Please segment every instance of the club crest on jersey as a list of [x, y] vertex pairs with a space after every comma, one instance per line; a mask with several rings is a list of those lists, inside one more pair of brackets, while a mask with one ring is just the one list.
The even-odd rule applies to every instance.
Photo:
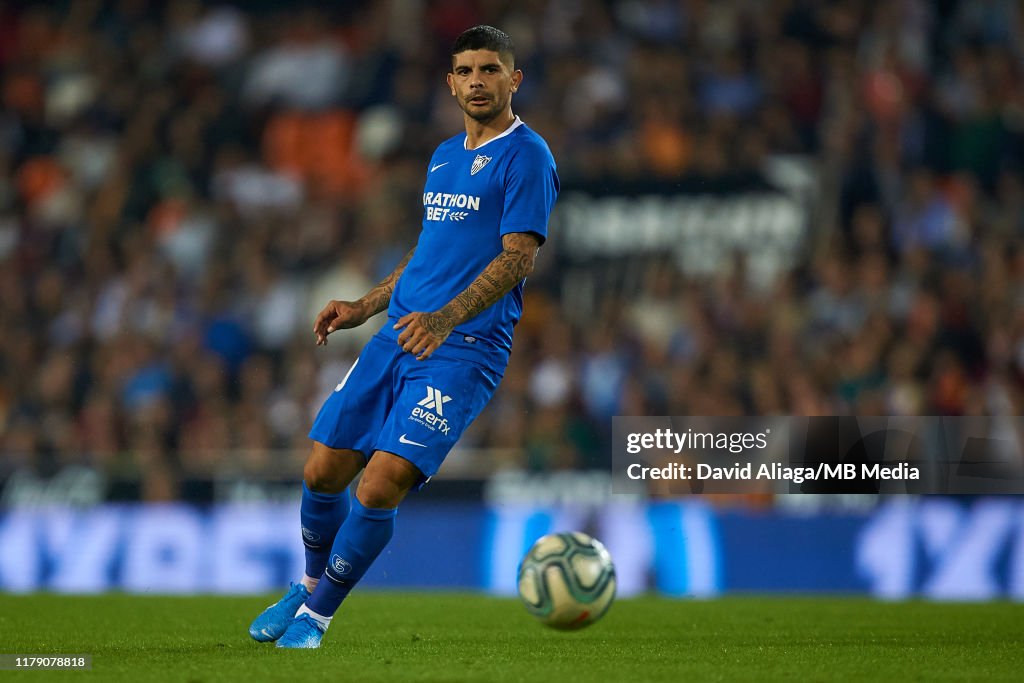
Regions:
[[492, 157], [481, 155], [477, 155], [473, 162], [470, 172], [471, 172], [471, 175], [476, 175], [480, 171], [491, 161]]

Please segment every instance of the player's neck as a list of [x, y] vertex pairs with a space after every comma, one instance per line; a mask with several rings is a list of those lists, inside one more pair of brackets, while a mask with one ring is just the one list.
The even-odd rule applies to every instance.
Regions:
[[508, 107], [499, 115], [487, 122], [480, 122], [468, 116], [464, 116], [467, 135], [465, 147], [469, 150], [473, 150], [493, 139], [508, 129], [515, 121], [515, 116]]

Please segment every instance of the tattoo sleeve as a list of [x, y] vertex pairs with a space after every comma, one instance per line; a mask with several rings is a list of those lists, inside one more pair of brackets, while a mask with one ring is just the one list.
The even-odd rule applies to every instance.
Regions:
[[513, 233], [503, 237], [503, 251], [489, 263], [471, 284], [441, 309], [424, 321], [430, 331], [436, 334], [446, 334], [457, 325], [472, 318], [499, 300], [532, 272], [539, 245], [536, 237], [527, 233]]
[[410, 250], [390, 274], [359, 300], [367, 306], [368, 317], [375, 315], [388, 307], [396, 284], [414, 253], [415, 249]]

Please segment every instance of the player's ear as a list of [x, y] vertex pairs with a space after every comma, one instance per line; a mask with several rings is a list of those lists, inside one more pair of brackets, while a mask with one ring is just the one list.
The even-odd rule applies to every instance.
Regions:
[[524, 77], [523, 73], [520, 69], [516, 69], [512, 74], [511, 79], [511, 92], [515, 93], [518, 89]]
[[446, 76], [446, 80], [452, 95], [452, 96], [456, 96], [456, 89], [454, 83], [453, 74], [449, 71]]

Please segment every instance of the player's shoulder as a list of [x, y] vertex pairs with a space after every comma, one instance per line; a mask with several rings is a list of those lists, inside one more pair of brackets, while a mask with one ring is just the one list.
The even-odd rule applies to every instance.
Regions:
[[465, 149], [465, 144], [466, 134], [462, 132], [447, 139], [440, 143], [435, 150], [434, 156], [450, 154], [452, 152]]
[[536, 162], [541, 161], [554, 165], [554, 159], [549, 147], [543, 137], [523, 122], [512, 132], [511, 136], [513, 155], [520, 158]]

